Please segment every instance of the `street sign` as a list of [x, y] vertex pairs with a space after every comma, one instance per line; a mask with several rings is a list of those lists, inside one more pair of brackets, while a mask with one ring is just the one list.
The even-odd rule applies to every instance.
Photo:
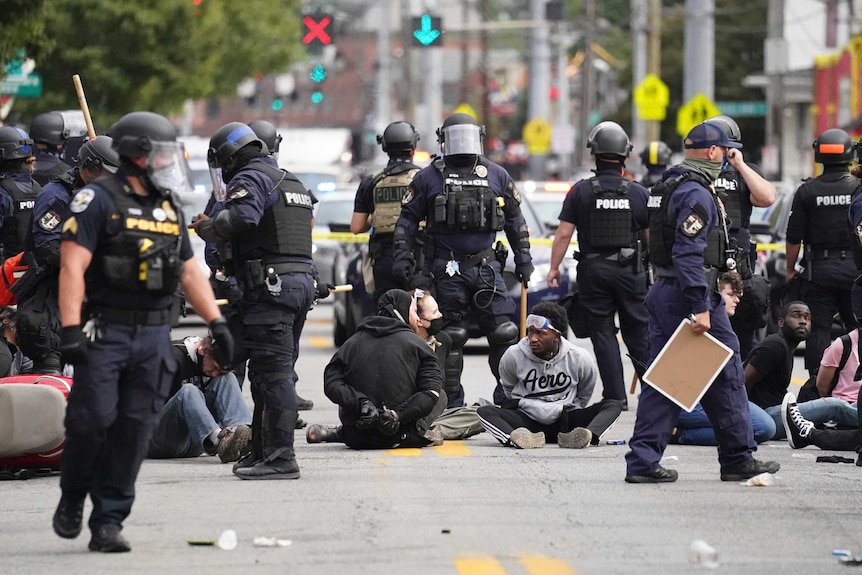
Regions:
[[716, 106], [721, 110], [721, 113], [732, 117], [765, 117], [767, 110], [767, 106], [766, 102], [760, 101], [726, 101], [724, 102], [715, 102]]
[[424, 46], [432, 46], [441, 44], [441, 27], [442, 21], [441, 17], [428, 14], [424, 14], [419, 17], [412, 18], [412, 35], [415, 45]]
[[638, 115], [639, 119], [647, 121], [663, 121], [666, 116], [666, 108], [669, 102], [669, 90], [666, 84], [654, 74], [647, 74], [644, 79], [635, 89], [633, 94], [633, 98], [638, 107]]
[[542, 118], [534, 118], [524, 125], [522, 136], [530, 154], [549, 154], [552, 138], [552, 131], [551, 126], [548, 121]]
[[25, 76], [8, 76], [0, 82], [0, 94], [26, 98], [36, 98], [42, 95], [43, 82], [41, 74], [35, 73], [31, 73]]
[[684, 137], [695, 126], [712, 117], [722, 113], [711, 100], [704, 93], [698, 93], [679, 109], [677, 116], [677, 133]]
[[469, 115], [478, 121], [478, 115], [474, 108], [467, 103], [461, 103], [453, 110], [452, 114], [459, 113], [463, 113]]

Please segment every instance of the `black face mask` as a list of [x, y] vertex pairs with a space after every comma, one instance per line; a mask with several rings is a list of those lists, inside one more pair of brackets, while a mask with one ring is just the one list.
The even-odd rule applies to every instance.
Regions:
[[441, 316], [440, 318], [436, 318], [432, 320], [423, 320], [426, 321], [430, 321], [430, 325], [426, 329], [429, 335], [435, 335], [441, 331], [443, 326], [443, 319]]

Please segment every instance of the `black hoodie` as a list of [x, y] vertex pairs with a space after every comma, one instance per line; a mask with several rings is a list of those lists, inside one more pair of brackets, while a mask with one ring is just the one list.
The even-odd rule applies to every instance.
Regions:
[[357, 330], [333, 356], [324, 373], [324, 390], [327, 397], [339, 406], [339, 416], [343, 424], [348, 425], [358, 420], [360, 400], [367, 398], [380, 410], [384, 406], [397, 412], [403, 425], [428, 416], [436, 402], [442, 389], [443, 375], [439, 362], [431, 348], [402, 320], [381, 316], [374, 316], [366, 319], [358, 326]]

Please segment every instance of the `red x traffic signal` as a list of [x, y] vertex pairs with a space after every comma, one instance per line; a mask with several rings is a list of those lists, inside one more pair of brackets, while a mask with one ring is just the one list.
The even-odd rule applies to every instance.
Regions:
[[303, 44], [308, 45], [316, 44], [327, 45], [332, 44], [332, 39], [330, 34], [327, 30], [333, 19], [328, 15], [316, 16], [305, 15], [302, 19], [303, 25], [307, 31], [302, 40]]

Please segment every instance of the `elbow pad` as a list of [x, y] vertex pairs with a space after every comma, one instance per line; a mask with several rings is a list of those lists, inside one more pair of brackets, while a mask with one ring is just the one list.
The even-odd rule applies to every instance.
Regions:
[[530, 250], [530, 245], [528, 228], [526, 224], [522, 224], [518, 230], [518, 235], [517, 244], [515, 247], [516, 251], [522, 254], [529, 254]]
[[248, 224], [244, 221], [236, 209], [227, 209], [219, 212], [213, 219], [213, 228], [217, 236], [223, 240], [229, 240], [234, 238], [244, 232], [249, 228]]

